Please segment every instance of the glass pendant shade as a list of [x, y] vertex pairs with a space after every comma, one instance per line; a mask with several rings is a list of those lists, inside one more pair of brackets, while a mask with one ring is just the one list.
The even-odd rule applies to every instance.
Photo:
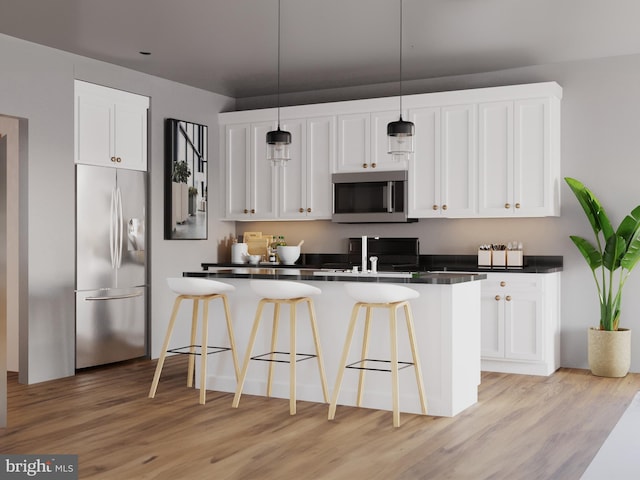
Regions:
[[290, 154], [291, 134], [290, 132], [281, 130], [278, 125], [278, 130], [270, 131], [266, 134], [267, 152], [267, 160], [272, 162], [273, 165], [279, 165], [284, 166], [288, 160], [290, 160]]
[[401, 115], [398, 121], [391, 122], [387, 125], [388, 145], [388, 153], [396, 155], [406, 154], [414, 152], [414, 136], [415, 126], [413, 122], [403, 120]]

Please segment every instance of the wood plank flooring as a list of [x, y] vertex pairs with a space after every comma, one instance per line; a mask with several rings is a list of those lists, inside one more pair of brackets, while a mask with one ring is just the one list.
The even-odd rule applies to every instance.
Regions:
[[338, 406], [335, 421], [327, 421], [328, 405], [298, 402], [297, 416], [289, 416], [288, 400], [243, 395], [238, 409], [231, 409], [232, 394], [208, 391], [206, 405], [198, 405], [198, 391], [186, 388], [186, 356], [168, 357], [155, 399], [147, 399], [156, 361], [143, 361], [86, 371], [74, 377], [31, 385], [18, 385], [16, 374], [9, 374], [8, 427], [0, 430], [0, 453], [33, 454], [78, 454], [80, 479], [279, 479], [351, 479], [443, 479], [466, 480], [497, 479], [519, 480], [544, 479], [578, 480], [640, 387], [640, 374], [631, 374], [622, 379], [598, 378], [583, 370], [563, 369], [548, 377], [483, 373], [479, 403], [452, 419], [401, 414], [402, 427], [393, 429], [391, 412]]

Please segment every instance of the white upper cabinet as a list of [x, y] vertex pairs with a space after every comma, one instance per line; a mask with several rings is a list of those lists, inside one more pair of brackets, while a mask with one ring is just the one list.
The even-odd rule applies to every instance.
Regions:
[[387, 123], [399, 120], [399, 111], [390, 111], [372, 112], [338, 115], [338, 158], [333, 172], [353, 172], [377, 170], [404, 170], [408, 167], [406, 157], [388, 154]]
[[560, 214], [559, 189], [560, 185], [559, 102], [557, 98], [546, 97], [481, 103], [479, 107], [479, 168], [480, 176], [479, 189], [480, 197], [479, 212], [482, 217], [522, 216], [527, 217], [556, 216]]
[[457, 105], [451, 106], [411, 109], [408, 116], [416, 127], [416, 146], [413, 160], [409, 164], [410, 193], [409, 198], [409, 216], [415, 218], [442, 217], [471, 217], [477, 215], [477, 112], [475, 105]]
[[226, 178], [226, 219], [244, 220], [272, 219], [276, 217], [275, 180], [275, 171], [266, 157], [266, 133], [276, 127], [272, 121], [252, 124], [225, 125], [224, 133], [225, 140]]
[[335, 156], [335, 117], [329, 116], [297, 120], [287, 120], [283, 122], [283, 128], [292, 133], [291, 158], [286, 167], [280, 169], [278, 218], [299, 220], [312, 219], [331, 219], [332, 212], [330, 167], [333, 163]]
[[75, 137], [75, 163], [79, 163], [147, 171], [147, 113], [149, 105], [149, 97], [129, 93], [77, 80], [75, 80], [75, 113], [74, 117]]

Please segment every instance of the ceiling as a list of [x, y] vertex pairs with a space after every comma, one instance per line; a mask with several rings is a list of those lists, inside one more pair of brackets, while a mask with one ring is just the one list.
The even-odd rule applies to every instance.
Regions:
[[[0, 0], [0, 32], [12, 36], [119, 65], [236, 98], [274, 94], [277, 90], [277, 0]], [[532, 65], [640, 53], [640, 2], [632, 0], [404, 0], [403, 31], [403, 80], [409, 80], [475, 73]], [[281, 0], [281, 93], [365, 85], [397, 81], [399, 77], [400, 0]], [[151, 55], [141, 55], [139, 51], [149, 51]]]

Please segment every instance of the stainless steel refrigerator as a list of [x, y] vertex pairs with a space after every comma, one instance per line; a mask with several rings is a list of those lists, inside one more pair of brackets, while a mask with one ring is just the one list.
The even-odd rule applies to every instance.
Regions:
[[146, 226], [147, 172], [86, 165], [76, 165], [76, 368], [85, 368], [145, 356], [147, 352], [147, 281], [145, 248], [146, 242]]

